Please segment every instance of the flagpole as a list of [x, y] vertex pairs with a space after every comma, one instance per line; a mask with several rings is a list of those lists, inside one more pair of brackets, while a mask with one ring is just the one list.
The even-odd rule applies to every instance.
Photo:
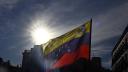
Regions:
[[89, 47], [90, 47], [89, 50], [90, 48], [89, 53], [89, 60], [91, 60], [91, 43], [92, 31], [92, 19], [91, 17], [90, 24], [91, 22], [90, 27], [90, 40]]

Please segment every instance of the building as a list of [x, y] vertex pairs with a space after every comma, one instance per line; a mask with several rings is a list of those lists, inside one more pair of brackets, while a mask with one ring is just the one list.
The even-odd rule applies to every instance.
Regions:
[[49, 71], [45, 70], [45, 67], [48, 65], [44, 65], [46, 64], [42, 62], [44, 62], [43, 59], [42, 54], [43, 54], [41, 49], [40, 46], [41, 45], [35, 45], [33, 49], [32, 47], [31, 50], [25, 50], [23, 53], [22, 68], [22, 72], [111, 72], [110, 70], [106, 69], [101, 66], [101, 58], [97, 57], [94, 57], [90, 60], [92, 61], [88, 61], [85, 59], [80, 59], [78, 60], [74, 63], [63, 67], [58, 69], [54, 69]]
[[128, 72], [128, 26], [127, 26], [122, 35], [120, 38], [120, 39], [117, 43], [112, 52], [112, 71], [115, 72]]
[[1, 57], [0, 60], [0, 72], [21, 72], [21, 67], [17, 66], [15, 66], [11, 65], [9, 59], [8, 61], [4, 61]]
[[[101, 62], [101, 58], [99, 57], [94, 57], [90, 60], [92, 61], [88, 61], [85, 59], [80, 59], [78, 60], [74, 63], [63, 67], [59, 69], [56, 69], [50, 72], [56, 72], [56, 71], [59, 72], [112, 72], [108, 69], [106, 69], [102, 67]], [[57, 71], [57, 70], [58, 70], [59, 71]]]
[[91, 61], [91, 63], [97, 67], [97, 68], [101, 68], [102, 67], [101, 64], [101, 58], [99, 57], [93, 57]]
[[22, 66], [22, 72], [43, 72], [41, 67], [42, 67], [40, 62], [42, 61], [40, 60], [44, 60], [40, 58], [42, 58], [41, 55], [42, 57], [41, 52], [40, 48], [41, 50], [40, 45], [35, 45], [33, 49], [32, 47], [31, 50], [25, 50], [23, 53]]

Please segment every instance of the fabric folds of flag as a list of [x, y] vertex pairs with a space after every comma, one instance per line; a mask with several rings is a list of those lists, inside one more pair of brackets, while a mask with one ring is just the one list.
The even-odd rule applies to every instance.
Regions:
[[59, 37], [52, 39], [48, 42], [44, 44], [42, 44], [42, 48], [45, 59], [46, 58], [54, 61], [53, 62], [51, 65], [52, 69], [59, 68], [60, 68], [67, 65], [72, 64], [77, 60], [81, 58], [83, 58], [87, 60], [91, 59], [90, 58], [90, 53], [91, 37], [91, 24], [92, 24], [91, 20], [89, 21], [88, 21], [84, 24], [76, 28], [71, 31], [70, 31], [63, 35]]

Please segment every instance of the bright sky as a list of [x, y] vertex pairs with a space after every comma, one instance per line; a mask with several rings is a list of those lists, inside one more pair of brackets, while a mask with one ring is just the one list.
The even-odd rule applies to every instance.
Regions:
[[128, 23], [128, 0], [96, 0], [98, 1], [92, 0], [10, 0], [0, 0], [0, 50], [0, 57], [1, 57], [7, 60], [9, 59], [14, 64], [20, 64], [22, 59], [22, 52], [26, 49], [30, 49], [35, 43], [38, 44], [43, 43], [47, 41], [51, 38], [58, 36], [82, 24], [91, 18], [93, 19], [92, 42], [92, 56], [98, 56], [102, 58], [103, 62], [103, 66], [109, 68], [111, 67], [111, 51], [116, 43], [121, 34]]

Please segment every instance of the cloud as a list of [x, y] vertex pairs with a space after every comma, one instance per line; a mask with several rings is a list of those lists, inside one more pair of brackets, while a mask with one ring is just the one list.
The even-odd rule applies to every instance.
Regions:
[[105, 39], [98, 41], [91, 46], [94, 47], [94, 48], [100, 46], [105, 46], [109, 47], [110, 46], [111, 47], [116, 44], [118, 40], [121, 35], [116, 35], [118, 36], [109, 37]]
[[21, 0], [0, 0], [0, 9], [1, 7], [11, 9], [16, 5], [16, 3], [20, 1]]
[[127, 13], [128, 11], [128, 7], [127, 9], [128, 5], [128, 1], [127, 3], [123, 3], [125, 4], [119, 6], [115, 8], [113, 8], [108, 11], [107, 11], [103, 14], [101, 14], [95, 17], [93, 21], [94, 25], [93, 23], [93, 32], [94, 30], [93, 34], [94, 40], [98, 40], [96, 41], [100, 40], [110, 37], [115, 36], [121, 34], [127, 25], [128, 21], [127, 19], [128, 17]]
[[[17, 55], [17, 52], [22, 51], [22, 49], [31, 47], [32, 42], [31, 44], [29, 33], [25, 31], [28, 30], [30, 26], [32, 26], [33, 23], [31, 22], [38, 20], [42, 21], [46, 21], [47, 25], [54, 31], [52, 32], [56, 32], [56, 36], [58, 36], [82, 24], [87, 20], [92, 17], [93, 17], [92, 45], [92, 52], [93, 52], [95, 56], [100, 56], [104, 59], [107, 59], [108, 61], [108, 57], [106, 55], [112, 50], [111, 39], [113, 38], [112, 42], [115, 42], [116, 39], [113, 37], [115, 37], [121, 34], [126, 25], [128, 17], [127, 13], [128, 11], [128, 4], [126, 1], [128, 0], [96, 0], [98, 1], [92, 0], [58, 0], [60, 1], [52, 0], [0, 0], [0, 32], [1, 34], [0, 34], [1, 44], [3, 45], [3, 49], [7, 52], [5, 49], [8, 48], [10, 52], [11, 50], [14, 49], [14, 54], [10, 55], [12, 54], [10, 53], [9, 58], [11, 59], [15, 61], [12, 61], [17, 63], [20, 61], [18, 61], [16, 56], [12, 56], [13, 55]], [[8, 55], [4, 54], [7, 59]], [[41, 22], [41, 25], [45, 25], [43, 24]], [[104, 60], [102, 60], [105, 62], [108, 62]], [[5, 47], [7, 46], [11, 46], [9, 47]]]
[[109, 10], [105, 12], [100, 14], [100, 15], [95, 16], [93, 19], [92, 38], [92, 56], [99, 56], [101, 57], [103, 61], [103, 65], [104, 67], [111, 68], [111, 61], [110, 63], [111, 58], [111, 54], [112, 50], [117, 42], [118, 40], [125, 28], [128, 24], [128, 13], [127, 15], [128, 9], [128, 2], [125, 3], [116, 7], [112, 8]]
[[[100, 47], [100, 46], [104, 47], [108, 46], [106, 47], [112, 47], [115, 43], [112, 42], [118, 41], [117, 40], [120, 36], [124, 30], [127, 25], [128, 21], [127, 22], [128, 17], [127, 12], [128, 12], [128, 8], [126, 7], [128, 7], [128, 3], [126, 3], [122, 5], [112, 9], [103, 14], [99, 15], [94, 18], [92, 32], [92, 45], [95, 49], [95, 47]], [[112, 48], [111, 49], [112, 51]]]
[[107, 66], [107, 68], [111, 69], [112, 64], [111, 66], [112, 63], [112, 59], [110, 57], [107, 61], [106, 59], [106, 62], [102, 62], [104, 68], [105, 67]]

